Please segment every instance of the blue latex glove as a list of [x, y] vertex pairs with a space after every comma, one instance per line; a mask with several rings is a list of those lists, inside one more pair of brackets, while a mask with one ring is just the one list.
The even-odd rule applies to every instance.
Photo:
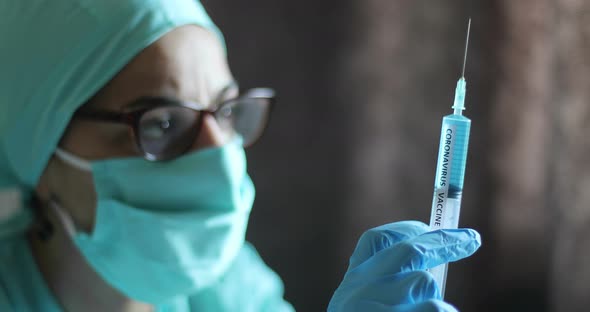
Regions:
[[424, 270], [444, 263], [456, 261], [469, 256], [475, 252], [481, 245], [480, 235], [475, 231], [470, 229], [444, 230], [430, 231], [426, 224], [416, 221], [403, 221], [384, 225], [370, 230], [362, 235], [350, 260], [349, 267], [342, 282], [334, 294], [328, 307], [329, 312], [355, 311], [370, 312], [419, 312], [442, 311], [457, 311], [454, 307], [442, 301], [439, 289], [431, 274]]

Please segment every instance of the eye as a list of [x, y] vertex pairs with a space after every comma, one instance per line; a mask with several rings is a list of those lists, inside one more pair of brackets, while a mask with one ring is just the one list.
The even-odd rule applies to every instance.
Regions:
[[180, 106], [164, 106], [149, 110], [143, 114], [139, 122], [139, 143], [141, 148], [145, 153], [158, 156], [167, 155], [172, 155], [183, 151], [194, 143], [196, 128], [200, 115], [192, 109]]
[[223, 107], [218, 111], [218, 117], [223, 118], [231, 118], [233, 113], [233, 107], [229, 105], [227, 105]]
[[235, 121], [240, 117], [241, 108], [238, 104], [240, 103], [236, 101], [231, 101], [227, 102], [220, 107], [215, 114], [216, 119], [221, 128], [226, 130], [233, 129]]
[[141, 129], [142, 135], [146, 139], [151, 140], [155, 140], [160, 139], [166, 136], [170, 132], [174, 131], [174, 124], [173, 115], [169, 111], [162, 109], [156, 109], [147, 113], [142, 117], [141, 124]]

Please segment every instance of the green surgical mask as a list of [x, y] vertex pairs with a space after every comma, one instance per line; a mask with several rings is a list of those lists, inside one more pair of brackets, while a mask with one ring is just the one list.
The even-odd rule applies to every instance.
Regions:
[[52, 205], [70, 232], [79, 249], [89, 263], [106, 281], [129, 297], [153, 304], [163, 304], [177, 296], [192, 294], [215, 282], [227, 269], [243, 246], [248, 219], [254, 198], [254, 185], [247, 174], [245, 152], [237, 140], [224, 146], [197, 151], [167, 162], [151, 162], [138, 158], [128, 158], [89, 162], [62, 150], [56, 152], [57, 156], [73, 166], [92, 171], [97, 197], [96, 221], [93, 232], [89, 234], [75, 231], [70, 217], [56, 204]]

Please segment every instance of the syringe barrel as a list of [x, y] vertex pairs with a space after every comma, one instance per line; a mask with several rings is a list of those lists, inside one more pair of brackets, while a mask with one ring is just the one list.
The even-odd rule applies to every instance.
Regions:
[[[440, 143], [436, 173], [430, 223], [431, 230], [444, 229], [454, 229], [458, 227], [462, 193], [467, 155], [471, 121], [464, 116], [453, 114], [444, 117], [442, 122]], [[441, 292], [441, 296], [444, 296], [446, 282], [447, 264], [443, 264], [430, 270], [439, 286]]]
[[458, 214], [460, 209], [447, 209], [447, 204], [448, 200], [453, 200], [453, 202], [459, 202], [455, 206], [460, 207], [464, 178], [467, 155], [471, 121], [465, 116], [452, 114], [444, 117], [442, 124], [437, 166], [434, 187], [433, 200], [430, 223], [431, 229], [454, 228], [458, 228]]
[[436, 175], [434, 183], [434, 190], [448, 188], [450, 198], [460, 197], [463, 186], [469, 139], [471, 120], [464, 116], [452, 114], [444, 117], [442, 123]]

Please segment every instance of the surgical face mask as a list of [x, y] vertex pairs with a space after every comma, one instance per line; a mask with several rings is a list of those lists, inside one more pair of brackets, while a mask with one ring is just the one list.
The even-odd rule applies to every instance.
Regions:
[[62, 221], [69, 228], [75, 243], [90, 265], [110, 284], [131, 298], [154, 304], [164, 303], [176, 296], [191, 294], [215, 282], [227, 269], [243, 245], [248, 218], [254, 198], [254, 186], [247, 174], [245, 154], [240, 142], [236, 141], [224, 146], [197, 151], [168, 162], [150, 162], [140, 158], [127, 158], [88, 162], [60, 149], [55, 152], [58, 157], [72, 166], [92, 172], [97, 195], [96, 221], [92, 234], [77, 232], [73, 229], [71, 218], [58, 206], [54, 204]]

